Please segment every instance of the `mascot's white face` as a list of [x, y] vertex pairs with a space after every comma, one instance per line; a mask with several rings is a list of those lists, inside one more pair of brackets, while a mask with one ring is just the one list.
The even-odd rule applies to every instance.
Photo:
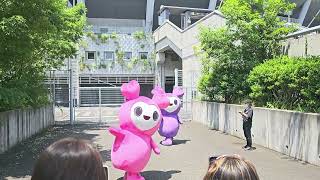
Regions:
[[170, 103], [170, 104], [166, 109], [165, 107], [165, 111], [169, 112], [170, 113], [176, 112], [175, 111], [179, 108], [181, 104], [181, 100], [177, 97], [173, 96], [169, 97], [168, 96]]
[[130, 116], [135, 126], [142, 131], [145, 131], [153, 128], [157, 125], [160, 120], [160, 112], [156, 106], [154, 105], [150, 105], [146, 103], [142, 102], [136, 102], [131, 108]]

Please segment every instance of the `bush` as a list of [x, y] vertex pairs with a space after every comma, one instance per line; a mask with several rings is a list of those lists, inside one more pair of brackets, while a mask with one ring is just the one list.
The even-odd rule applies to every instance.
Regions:
[[0, 112], [9, 110], [16, 109], [31, 107], [38, 107], [46, 105], [50, 102], [48, 91], [43, 84], [43, 77], [34, 76], [34, 73], [26, 73], [20, 78], [22, 79], [6, 82], [4, 85], [0, 84]]
[[296, 58], [292, 58], [284, 56], [270, 60], [254, 68], [250, 73], [248, 81], [251, 86], [252, 93], [250, 95], [256, 105], [274, 108], [287, 109], [310, 112], [320, 112], [320, 61], [320, 57]]

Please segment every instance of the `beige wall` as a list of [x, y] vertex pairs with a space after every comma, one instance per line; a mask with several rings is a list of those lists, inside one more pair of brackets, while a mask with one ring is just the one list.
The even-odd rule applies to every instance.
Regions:
[[286, 51], [287, 49], [287, 54], [288, 56], [297, 57], [304, 57], [310, 55], [315, 56], [319, 56], [320, 54], [320, 34], [314, 33], [316, 32], [312, 32], [308, 34], [306, 34], [301, 36], [293, 37], [287, 39], [283, 41]]

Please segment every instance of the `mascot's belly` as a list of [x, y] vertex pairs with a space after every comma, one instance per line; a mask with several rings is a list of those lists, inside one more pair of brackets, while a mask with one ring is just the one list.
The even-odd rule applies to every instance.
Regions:
[[179, 124], [178, 120], [174, 117], [166, 116], [164, 116], [162, 121], [161, 122], [159, 130], [159, 134], [164, 137], [175, 137], [177, 135], [179, 128]]
[[150, 137], [145, 137], [143, 138], [135, 134], [128, 131], [124, 130], [126, 134], [124, 138], [119, 140], [117, 137], [113, 145], [111, 153], [111, 160], [113, 164], [113, 166], [119, 169], [124, 170], [130, 172], [139, 172], [145, 167], [148, 162], [150, 158], [151, 152]]

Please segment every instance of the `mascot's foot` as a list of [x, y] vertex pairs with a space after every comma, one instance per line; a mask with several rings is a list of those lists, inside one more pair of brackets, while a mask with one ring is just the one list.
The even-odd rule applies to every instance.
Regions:
[[139, 174], [141, 173], [132, 173], [126, 172], [124, 178], [124, 180], [145, 180], [145, 178], [144, 177]]
[[171, 146], [173, 143], [173, 138], [166, 138], [166, 139], [160, 142], [160, 144], [161, 144], [165, 146]]

